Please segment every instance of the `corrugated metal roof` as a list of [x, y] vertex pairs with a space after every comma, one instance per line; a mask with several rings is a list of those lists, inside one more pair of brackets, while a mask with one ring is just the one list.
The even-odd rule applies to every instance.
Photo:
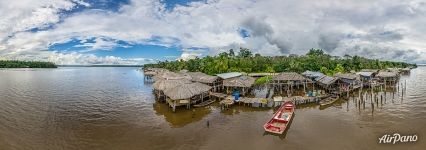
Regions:
[[317, 82], [323, 84], [328, 85], [332, 84], [337, 81], [337, 78], [328, 76], [323, 75], [325, 76], [323, 76], [316, 78]]
[[372, 76], [374, 72], [357, 72], [356, 74], [366, 77], [371, 77]]
[[215, 75], [223, 79], [227, 79], [240, 76], [242, 75], [242, 73], [236, 72], [231, 72], [227, 73], [217, 74]]
[[378, 69], [363, 69], [359, 72], [374, 72], [376, 73], [380, 70]]
[[359, 79], [359, 75], [350, 73], [338, 73], [334, 75], [334, 76], [339, 78], [353, 80], [357, 80]]
[[307, 77], [314, 78], [315, 78], [323, 76], [324, 74], [320, 72], [310, 71], [308, 70], [304, 72], [301, 74]]

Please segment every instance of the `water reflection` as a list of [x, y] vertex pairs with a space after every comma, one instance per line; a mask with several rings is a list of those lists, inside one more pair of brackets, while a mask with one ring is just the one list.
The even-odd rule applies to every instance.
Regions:
[[163, 116], [165, 120], [169, 123], [171, 127], [177, 128], [182, 127], [189, 124], [194, 122], [199, 121], [204, 117], [211, 113], [211, 106], [196, 108], [187, 109], [183, 108], [177, 108], [179, 112], [180, 113], [173, 112], [167, 104], [163, 103], [158, 103], [158, 102], [153, 104], [153, 107], [156, 113], [155, 114], [159, 116]]

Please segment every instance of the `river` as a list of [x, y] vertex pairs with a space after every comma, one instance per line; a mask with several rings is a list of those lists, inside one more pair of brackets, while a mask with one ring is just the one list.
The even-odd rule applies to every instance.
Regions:
[[[188, 110], [181, 108], [175, 113], [165, 104], [156, 102], [152, 93], [151, 84], [144, 83], [143, 73], [134, 68], [128, 67], [63, 67], [55, 69], [0, 69], [0, 149], [13, 150], [37, 149], [42, 150], [52, 149], [56, 150], [67, 149], [96, 149], [155, 150], [160, 149], [195, 150], [213, 150], [294, 149], [354, 150], [365, 149], [425, 149], [426, 143], [426, 67], [420, 67], [412, 70], [410, 75], [402, 76], [400, 81], [407, 87], [403, 96], [400, 91], [386, 92], [386, 100], [371, 105], [370, 100], [366, 101], [365, 106], [358, 107], [357, 98], [352, 97], [348, 100], [340, 100], [328, 108], [320, 109], [318, 105], [305, 105], [297, 108], [294, 119], [288, 131], [282, 136], [265, 134], [262, 126], [270, 117], [273, 113], [273, 109], [263, 108], [250, 108], [246, 106], [234, 106], [226, 110], [221, 110], [217, 103], [207, 107]], [[418, 135], [418, 141], [410, 143], [380, 144], [378, 139], [384, 135], [395, 133], [406, 135]], [[376, 94], [385, 94], [381, 92]]]

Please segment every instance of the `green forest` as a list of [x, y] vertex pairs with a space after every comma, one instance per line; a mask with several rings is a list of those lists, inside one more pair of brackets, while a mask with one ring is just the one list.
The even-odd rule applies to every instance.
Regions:
[[283, 56], [262, 56], [259, 54], [253, 54], [248, 48], [240, 48], [238, 55], [232, 48], [227, 52], [223, 52], [216, 56], [208, 56], [201, 58], [192, 59], [187, 61], [180, 60], [172, 61], [164, 61], [153, 64], [145, 64], [144, 68], [165, 68], [174, 71], [178, 71], [184, 69], [188, 70], [192, 72], [199, 71], [210, 75], [228, 72], [244, 72], [248, 73], [263, 72], [295, 72], [300, 73], [307, 70], [316, 71], [320, 71], [328, 75], [333, 75], [338, 72], [343, 72], [358, 71], [362, 69], [373, 69], [396, 68], [416, 67], [416, 65], [403, 62], [383, 61], [376, 59], [370, 59], [358, 56], [352, 56], [346, 55], [342, 57], [332, 56], [326, 53], [321, 49], [310, 49], [307, 54], [299, 56], [295, 55]]
[[57, 67], [54, 63], [50, 62], [31, 61], [26, 61], [10, 60], [0, 60], [0, 68], [57, 68]]

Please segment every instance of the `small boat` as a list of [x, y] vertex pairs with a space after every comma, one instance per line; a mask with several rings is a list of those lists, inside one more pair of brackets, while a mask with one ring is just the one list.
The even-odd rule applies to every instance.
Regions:
[[198, 104], [194, 105], [194, 107], [203, 107], [211, 104], [215, 102], [215, 100], [213, 99], [209, 100], [208, 100]]
[[320, 106], [324, 106], [329, 105], [337, 101], [339, 97], [337, 95], [333, 95], [319, 102]]
[[292, 101], [287, 101], [289, 102], [286, 102], [282, 105], [281, 106], [273, 116], [264, 126], [265, 131], [272, 133], [278, 134], [282, 134], [284, 132], [291, 121], [292, 118], [294, 114], [295, 106]]

